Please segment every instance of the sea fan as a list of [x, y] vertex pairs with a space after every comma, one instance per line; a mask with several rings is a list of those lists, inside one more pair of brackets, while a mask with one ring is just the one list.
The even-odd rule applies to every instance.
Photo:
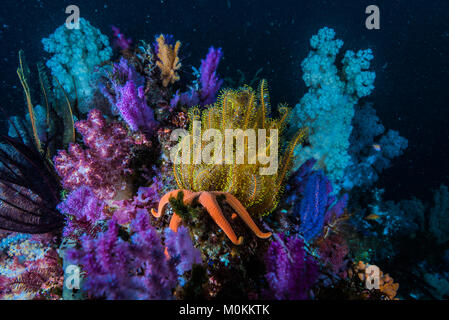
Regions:
[[58, 178], [45, 154], [41, 154], [36, 147], [26, 145], [21, 134], [17, 131], [20, 139], [15, 139], [0, 134], [0, 229], [8, 230], [17, 232], [37, 234], [60, 230], [64, 222], [64, 218], [56, 209], [59, 199], [61, 188]]

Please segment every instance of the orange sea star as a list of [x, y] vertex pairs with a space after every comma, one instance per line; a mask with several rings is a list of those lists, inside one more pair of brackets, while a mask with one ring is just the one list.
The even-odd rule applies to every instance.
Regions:
[[[271, 232], [262, 232], [256, 225], [247, 211], [237, 198], [235, 198], [232, 194], [225, 192], [212, 191], [208, 192], [204, 191], [198, 192], [193, 192], [189, 190], [178, 189], [165, 194], [160, 201], [157, 213], [153, 208], [151, 211], [154, 217], [158, 218], [164, 214], [166, 207], [169, 202], [170, 198], [175, 197], [182, 191], [184, 195], [183, 202], [186, 205], [190, 205], [195, 198], [205, 208], [215, 222], [224, 232], [227, 236], [235, 245], [240, 245], [243, 241], [243, 236], [238, 237], [227, 220], [224, 216], [215, 196], [222, 195], [225, 197], [225, 201], [236, 211], [236, 214], [232, 214], [233, 218], [239, 216], [254, 233], [258, 237], [264, 239], [271, 237]], [[174, 213], [170, 221], [170, 229], [176, 232], [182, 221], [180, 216]]]

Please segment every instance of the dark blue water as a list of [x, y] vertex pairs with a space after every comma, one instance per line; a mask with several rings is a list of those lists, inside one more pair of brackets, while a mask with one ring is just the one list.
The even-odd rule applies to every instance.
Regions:
[[[129, 38], [152, 40], [156, 33], [170, 33], [183, 42], [183, 64], [197, 66], [210, 45], [223, 47], [224, 59], [219, 72], [224, 77], [238, 77], [236, 70], [240, 69], [250, 78], [259, 68], [263, 68], [261, 75], [269, 80], [273, 102], [286, 102], [293, 106], [305, 92], [300, 65], [309, 50], [308, 40], [320, 27], [327, 26], [335, 29], [339, 38], [345, 41], [345, 49], [373, 48], [375, 58], [372, 67], [377, 73], [375, 92], [367, 99], [373, 103], [386, 128], [396, 129], [409, 140], [409, 146], [404, 155], [394, 161], [393, 167], [383, 173], [378, 184], [386, 188], [386, 198], [399, 199], [412, 197], [430, 198], [432, 189], [449, 180], [449, 103], [449, 3], [445, 1], [381, 1], [345, 0], [321, 1], [213, 0], [177, 1], [173, 0], [83, 1], [21, 1], [3, 0], [0, 5], [1, 75], [0, 104], [12, 114], [23, 112], [23, 96], [16, 73], [19, 49], [24, 49], [30, 66], [46, 57], [40, 41], [66, 21], [65, 7], [73, 3], [80, 7], [81, 15], [111, 37], [110, 24], [117, 25]], [[365, 8], [372, 3], [378, 5], [381, 11], [381, 30], [370, 30], [365, 29]]]

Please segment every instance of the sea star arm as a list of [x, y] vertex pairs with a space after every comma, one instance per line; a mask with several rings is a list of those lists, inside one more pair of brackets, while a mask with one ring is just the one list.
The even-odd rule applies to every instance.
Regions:
[[240, 245], [243, 241], [243, 237], [237, 237], [229, 223], [224, 216], [217, 202], [214, 194], [207, 192], [203, 192], [199, 198], [199, 202], [208, 212], [217, 225], [221, 228], [230, 240], [236, 245]]
[[[177, 232], [178, 228], [180, 225], [182, 221], [181, 217], [178, 214], [174, 213], [173, 213], [169, 226], [172, 231]], [[183, 199], [183, 203], [186, 205], [191, 205], [194, 199], [200, 195], [202, 193], [200, 192], [191, 192], [191, 193], [184, 197]]]
[[260, 238], [265, 239], [269, 238], [272, 234], [271, 232], [267, 232], [265, 233], [260, 230], [254, 222], [253, 220], [245, 208], [240, 202], [240, 201], [231, 194], [229, 193], [221, 193], [225, 195], [227, 203], [229, 203], [236, 212], [248, 226], [256, 235], [256, 236]]
[[170, 221], [169, 227], [173, 232], [177, 232], [178, 229], [182, 221], [181, 217], [175, 213], [174, 213]]
[[153, 216], [157, 218], [161, 217], [164, 213], [167, 205], [172, 197], [176, 198], [179, 192], [183, 190], [184, 196], [185, 197], [189, 197], [192, 193], [191, 191], [182, 189], [178, 189], [169, 192], [164, 195], [161, 199], [158, 206], [158, 210], [157, 213], [154, 209], [150, 209]]

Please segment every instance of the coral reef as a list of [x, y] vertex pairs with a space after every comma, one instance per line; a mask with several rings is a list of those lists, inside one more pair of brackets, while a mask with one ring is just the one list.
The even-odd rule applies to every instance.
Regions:
[[[218, 192], [192, 192], [188, 190], [174, 190], [163, 196], [159, 204], [158, 212], [152, 211], [152, 212], [155, 217], [159, 217], [164, 213], [166, 205], [168, 204], [170, 199], [176, 197], [185, 205], [191, 205], [193, 201], [196, 201], [205, 208], [214, 221], [224, 232], [231, 241], [236, 245], [240, 245], [243, 241], [243, 237], [237, 237], [231, 226], [224, 216], [217, 202], [216, 197], [222, 196], [225, 199], [226, 203], [230, 205], [236, 213], [233, 214], [232, 219], [240, 217], [255, 234], [259, 238], [265, 239], [270, 237], [271, 233], [265, 233], [260, 230], [254, 222], [249, 214], [241, 203], [230, 193]], [[170, 222], [170, 228], [176, 233], [181, 222], [181, 217], [175, 212]]]
[[385, 129], [378, 118], [374, 109], [369, 103], [363, 106], [355, 108], [355, 114], [352, 123], [353, 128], [350, 138], [350, 146], [348, 151], [351, 158], [350, 164], [346, 168], [342, 185], [344, 189], [349, 190], [356, 186], [361, 187], [368, 187], [377, 181], [379, 175], [382, 171], [390, 166], [392, 159], [401, 155], [408, 144], [406, 139], [402, 137], [394, 130], [389, 130], [384, 134]]
[[[257, 90], [244, 84], [236, 88], [225, 88], [217, 70], [224, 53], [221, 48], [210, 47], [199, 68], [181, 80], [180, 41], [160, 33], [153, 42], [133, 42], [114, 26], [114, 56], [106, 37], [82, 17], [79, 30], [58, 29], [48, 38], [42, 40], [45, 50], [53, 55], [46, 63], [53, 76], [52, 86], [44, 65], [38, 65], [40, 102], [35, 104], [34, 87], [22, 51], [19, 55], [18, 75], [24, 91], [27, 115], [10, 117], [9, 136], [0, 135], [0, 230], [0, 270], [0, 298], [7, 299], [334, 299], [391, 300], [402, 298], [432, 297], [442, 299], [447, 297], [448, 229], [449, 191], [444, 185], [436, 191], [433, 208], [416, 199], [398, 202], [382, 201], [382, 191], [371, 187], [379, 175], [407, 146], [407, 140], [392, 130], [386, 131], [371, 104], [357, 105], [374, 90], [375, 73], [369, 69], [373, 55], [371, 50], [347, 51], [338, 59], [343, 43], [331, 28], [323, 28], [310, 41], [312, 50], [302, 64], [307, 92], [292, 112], [285, 104], [272, 109], [266, 80], [262, 79]], [[387, 274], [379, 273], [379, 289], [366, 285], [368, 265], [373, 263], [390, 272], [401, 287]], [[80, 267], [80, 289], [70, 289], [64, 283], [70, 264]], [[405, 271], [402, 265], [414, 267]]]
[[[383, 274], [380, 270], [379, 288], [380, 292], [389, 300], [394, 300], [396, 296], [398, 288], [399, 288], [399, 284], [395, 283], [393, 279], [387, 274]], [[367, 265], [361, 261], [359, 261], [354, 268], [355, 273], [357, 274], [361, 281], [365, 281], [367, 276], [366, 271], [368, 265]]]
[[122, 50], [129, 50], [132, 44], [132, 39], [130, 38], [126, 38], [124, 34], [121, 32], [119, 28], [115, 26], [111, 26], [111, 28], [114, 34], [114, 38], [113, 43], [114, 46], [119, 48]]
[[192, 107], [196, 105], [204, 106], [215, 103], [216, 96], [223, 82], [223, 81], [219, 79], [217, 72], [218, 65], [222, 56], [222, 52], [220, 48], [216, 49], [214, 47], [210, 47], [206, 58], [201, 61], [201, 66], [198, 72], [195, 68], [195, 72], [196, 78], [189, 92], [179, 93], [179, 92], [171, 99], [170, 104], [173, 108], [179, 105], [184, 106]]

